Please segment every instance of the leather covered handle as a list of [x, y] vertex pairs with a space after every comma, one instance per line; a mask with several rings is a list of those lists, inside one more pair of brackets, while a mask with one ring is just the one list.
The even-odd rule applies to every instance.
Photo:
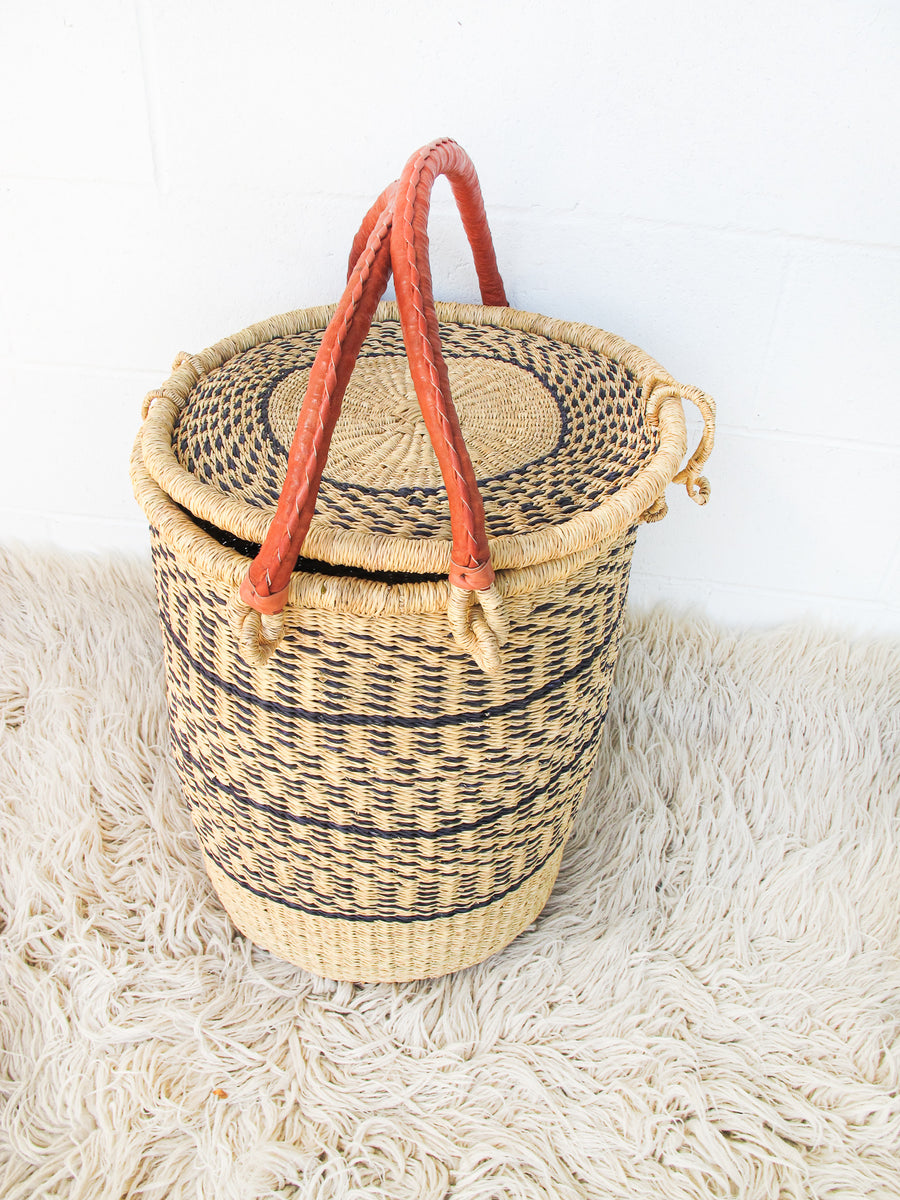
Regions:
[[507, 300], [499, 272], [474, 165], [459, 145], [446, 138], [421, 149], [408, 163], [399, 181], [391, 240], [391, 253], [399, 311], [410, 370], [430, 437], [437, 456], [450, 503], [453, 543], [450, 583], [467, 590], [486, 590], [494, 580], [485, 528], [483, 504], [451, 396], [448, 372], [442, 351], [433, 297], [426, 229], [433, 183], [442, 173], [448, 177], [472, 248], [485, 305], [507, 305]]
[[289, 456], [285, 481], [269, 531], [240, 588], [240, 597], [249, 607], [266, 616], [281, 612], [286, 602], [289, 582], [311, 521], [330, 442], [352, 369], [390, 275], [390, 230], [393, 217], [393, 195], [375, 221], [335, 313], [324, 334], [312, 367]]
[[[507, 306], [508, 302], [497, 264], [493, 244], [474, 165], [459, 145], [449, 139], [441, 139], [417, 152], [407, 166], [407, 172], [420, 160], [436, 157], [439, 150], [453, 148], [460, 160], [455, 163], [456, 170], [437, 170], [432, 173], [424, 200], [423, 231], [427, 222], [431, 185], [442, 172], [448, 174], [455, 199], [473, 255], [483, 304], [487, 306]], [[384, 190], [367, 213], [353, 241], [348, 264], [348, 281], [382, 210], [393, 201], [400, 181], [396, 180]], [[423, 245], [427, 266], [427, 237]]]
[[448, 493], [453, 537], [451, 584], [467, 590], [486, 590], [493, 580], [481, 498], [452, 401], [433, 300], [426, 229], [431, 189], [437, 176], [447, 173], [473, 251], [484, 304], [507, 305], [473, 163], [455, 142], [444, 138], [423, 148], [409, 161], [400, 180], [386, 188], [367, 214], [356, 237], [347, 287], [325, 332], [310, 375], [290, 453], [284, 487], [269, 532], [239, 591], [244, 603], [261, 614], [278, 614], [285, 605], [290, 578], [309, 528], [333, 431], [353, 367], [393, 268], [404, 338], [417, 395]]

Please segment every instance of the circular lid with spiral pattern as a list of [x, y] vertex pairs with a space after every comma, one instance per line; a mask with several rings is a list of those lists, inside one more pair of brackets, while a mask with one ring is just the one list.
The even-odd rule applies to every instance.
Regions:
[[[599, 352], [517, 328], [441, 322], [440, 335], [454, 402], [484, 502], [488, 537], [514, 536], [564, 522], [611, 496], [638, 471], [654, 448], [655, 429], [645, 421], [640, 383], [626, 366]], [[346, 392], [325, 467], [316, 507], [316, 519], [338, 528], [379, 536], [450, 538], [448, 499], [411, 379], [399, 320], [376, 320], [366, 338]], [[276, 506], [284, 481], [288, 454], [322, 331], [314, 330], [268, 340], [235, 356], [200, 379], [187, 398], [174, 431], [173, 447], [180, 464], [197, 478], [264, 510]]]

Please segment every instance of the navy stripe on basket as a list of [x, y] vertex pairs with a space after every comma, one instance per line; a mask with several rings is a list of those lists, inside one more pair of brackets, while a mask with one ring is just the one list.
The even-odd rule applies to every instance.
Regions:
[[589, 648], [588, 653], [571, 667], [539, 688], [517, 699], [483, 709], [444, 713], [433, 716], [404, 716], [380, 711], [372, 714], [360, 713], [331, 713], [325, 709], [316, 712], [273, 700], [267, 700], [222, 678], [194, 656], [183, 639], [174, 630], [165, 613], [160, 609], [160, 620], [172, 642], [196, 671], [207, 681], [233, 697], [243, 700], [257, 708], [287, 717], [296, 718], [315, 724], [336, 726], [368, 726], [414, 728], [426, 727], [435, 728], [482, 721], [520, 710], [549, 695], [591, 667], [600, 651], [606, 647], [616, 630], [611, 627], [602, 642]]
[[[170, 732], [180, 758], [194, 768], [205, 784], [236, 801], [240, 805], [296, 825], [312, 827], [327, 832], [337, 832], [375, 839], [416, 841], [421, 840], [435, 841], [492, 825], [506, 816], [515, 814], [521, 817], [535, 800], [550, 790], [564, 774], [576, 767], [582, 756], [598, 738], [606, 707], [585, 728], [586, 732], [576, 741], [569, 756], [546, 780], [521, 797], [515, 804], [490, 811], [476, 820], [445, 825], [435, 830], [386, 828], [369, 825], [354, 824], [350, 825], [308, 815], [295, 814], [277, 806], [256, 801], [243, 790], [216, 777], [205, 763], [192, 754], [172, 724]], [[542, 815], [549, 819], [571, 800], [548, 807]]]
[[220, 862], [216, 856], [204, 847], [204, 854], [230, 879], [240, 887], [263, 899], [308, 915], [358, 923], [368, 923], [381, 922], [407, 924], [419, 923], [431, 920], [454, 917], [486, 907], [514, 892], [540, 870], [561, 847], [556, 845], [528, 871], [513, 883], [484, 899], [451, 909], [420, 914], [374, 914], [348, 913], [324, 910], [273, 895], [248, 883], [234, 874]]
[[[549, 370], [541, 372], [535, 364], [523, 359], [505, 355], [498, 351], [475, 351], [467, 347], [451, 347], [443, 346], [443, 357], [449, 360], [477, 358], [517, 367], [531, 376], [541, 384], [556, 406], [561, 422], [560, 432], [553, 447], [535, 459], [510, 470], [481, 478], [476, 481], [479, 488], [487, 487], [493, 482], [512, 478], [554, 457], [569, 441], [571, 418], [569, 408], [562, 402]], [[285, 378], [305, 368], [294, 363], [273, 375], [265, 390], [256, 400], [259, 425], [265, 436], [287, 457], [290, 447], [284, 445], [273, 427], [269, 414], [270, 399], [276, 388]], [[369, 486], [337, 480], [328, 475], [327, 466], [322, 480], [337, 491], [355, 491], [374, 496], [387, 494], [400, 495], [415, 493], [424, 496], [443, 495], [443, 487], [424, 487], [388, 489], [383, 486]], [[407, 358], [405, 347], [395, 348], [378, 346], [368, 353], [360, 352], [359, 359], [373, 356]], [[640, 397], [640, 388], [636, 394]]]

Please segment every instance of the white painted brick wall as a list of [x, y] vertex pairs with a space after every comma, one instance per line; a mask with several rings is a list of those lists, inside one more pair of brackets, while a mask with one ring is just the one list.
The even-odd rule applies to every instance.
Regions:
[[[533, 0], [444, 4], [211, 0], [43, 0], [0, 11], [0, 379], [5, 435], [0, 444], [0, 537], [92, 548], [146, 549], [146, 530], [129, 491], [126, 463], [143, 392], [163, 378], [177, 348], [197, 349], [268, 314], [337, 297], [352, 234], [370, 200], [417, 146], [442, 133], [459, 139], [478, 164], [505, 281], [515, 306], [610, 327], [645, 348], [682, 380], [700, 384], [720, 402], [720, 437], [710, 471], [714, 499], [704, 512], [673, 493], [669, 520], [641, 531], [631, 599], [699, 604], [727, 621], [761, 623], [811, 614], [860, 629], [900, 629], [900, 399], [896, 379], [900, 298], [900, 122], [895, 98], [899, 10], [870, 0], [722, 5], [712, 0], [549, 4]], [[437, 293], [446, 298], [475, 299], [475, 280], [457, 219], [440, 184], [431, 225]]]

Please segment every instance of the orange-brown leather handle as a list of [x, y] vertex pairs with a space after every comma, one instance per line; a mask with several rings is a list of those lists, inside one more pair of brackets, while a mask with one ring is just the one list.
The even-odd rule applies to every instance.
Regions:
[[447, 367], [443, 357], [433, 297], [428, 248], [427, 226], [432, 186], [441, 173], [448, 176], [474, 255], [485, 305], [507, 305], [506, 295], [499, 274], [475, 169], [467, 154], [453, 140], [443, 139], [423, 148], [410, 159], [399, 181], [391, 240], [391, 252], [398, 306], [412, 378], [449, 497], [453, 538], [450, 583], [471, 590], [484, 590], [494, 581], [486, 533], [483, 504], [451, 396]]
[[481, 499], [452, 402], [432, 295], [426, 228], [431, 188], [438, 175], [447, 173], [474, 253], [484, 304], [507, 304], [475, 171], [467, 155], [456, 143], [444, 138], [424, 148], [411, 158], [399, 182], [386, 189], [367, 213], [353, 246], [362, 248], [351, 269], [348, 284], [317, 353], [292, 444], [284, 487], [268, 535], [241, 586], [241, 598], [251, 607], [268, 614], [280, 611], [286, 601], [289, 581], [311, 521], [331, 438], [353, 367], [393, 267], [403, 330], [413, 380], [449, 496], [453, 537], [451, 582], [464, 588], [483, 590], [493, 581]]
[[[423, 232], [427, 222], [431, 185], [439, 174], [447, 172], [473, 255], [483, 304], [503, 306], [509, 304], [498, 268], [491, 235], [474, 166], [460, 146], [449, 139], [441, 139], [418, 151], [406, 168], [421, 158], [434, 158], [440, 149], [453, 147], [460, 158], [457, 164], [459, 171], [433, 171], [424, 199]], [[381, 193], [364, 218], [354, 239], [349, 257], [347, 277], [349, 279], [380, 214], [395, 196], [399, 181], [395, 181]], [[430, 273], [427, 257], [427, 236], [424, 242], [425, 263]]]
[[381, 193], [366, 214], [354, 238], [348, 262], [347, 275], [348, 283], [352, 275], [354, 268], [365, 250], [367, 242], [380, 217], [384, 210], [389, 208], [393, 214], [396, 195], [399, 180], [395, 180]]
[[268, 534], [242, 583], [239, 594], [245, 603], [263, 613], [274, 614], [284, 608], [290, 579], [311, 521], [329, 446], [346, 387], [360, 349], [390, 275], [390, 231], [393, 214], [392, 198], [375, 222], [334, 315], [325, 332], [311, 372], [290, 452], [284, 486]]

